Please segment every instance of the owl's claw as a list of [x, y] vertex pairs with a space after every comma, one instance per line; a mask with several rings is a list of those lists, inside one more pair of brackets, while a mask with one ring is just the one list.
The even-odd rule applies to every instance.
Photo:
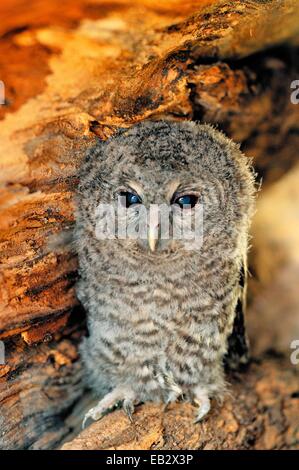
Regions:
[[169, 392], [166, 401], [166, 406], [167, 406], [172, 403], [176, 401], [181, 395], [181, 390], [180, 392], [174, 391], [173, 390]]
[[132, 417], [131, 416], [134, 410], [133, 399], [134, 401], [134, 396], [131, 391], [123, 387], [117, 387], [111, 392], [106, 395], [99, 401], [97, 405], [89, 410], [85, 415], [82, 424], [83, 430], [89, 418], [96, 421], [102, 418], [106, 412], [113, 410], [119, 402], [123, 401], [123, 406], [131, 421]]
[[134, 412], [134, 404], [132, 400], [130, 399], [125, 399], [123, 403], [123, 409], [124, 411], [128, 417], [131, 423], [133, 423], [133, 418], [132, 416]]
[[83, 431], [85, 428], [86, 423], [89, 417], [87, 415], [86, 413], [83, 419], [81, 427]]
[[210, 410], [211, 406], [210, 405], [210, 401], [208, 398], [207, 401], [200, 404], [199, 410], [196, 416], [194, 423], [198, 423], [199, 422], [207, 415]]
[[195, 404], [197, 404], [199, 408], [198, 409], [194, 423], [198, 423], [199, 422], [207, 415], [210, 410], [211, 406], [210, 400], [208, 395], [205, 391], [200, 388], [196, 388], [194, 391], [195, 398], [194, 399]]
[[116, 403], [113, 405], [109, 407], [104, 407], [106, 406], [101, 405], [101, 400], [97, 405], [89, 410], [85, 415], [82, 424], [82, 429], [84, 429], [88, 419], [92, 419], [94, 421], [100, 420], [106, 412], [111, 411], [116, 405]]
[[86, 424], [89, 418], [90, 419], [94, 419], [92, 413], [94, 409], [95, 408], [91, 408], [85, 415], [83, 419], [82, 425], [82, 429], [84, 430], [86, 426]]

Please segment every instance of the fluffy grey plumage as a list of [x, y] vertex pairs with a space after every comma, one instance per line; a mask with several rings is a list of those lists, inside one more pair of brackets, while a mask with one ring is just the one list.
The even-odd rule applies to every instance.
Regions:
[[[199, 403], [198, 420], [209, 411], [211, 396], [222, 396], [225, 390], [223, 358], [227, 351], [227, 340], [232, 331], [237, 302], [242, 295], [240, 284], [240, 273], [246, 269], [248, 229], [253, 209], [254, 179], [247, 160], [233, 142], [209, 126], [188, 122], [179, 123], [158, 121], [141, 123], [97, 145], [89, 151], [82, 167], [78, 194], [76, 238], [81, 278], [77, 288], [78, 297], [87, 311], [89, 335], [81, 348], [91, 387], [103, 398], [86, 416], [97, 420], [108, 409], [121, 401], [128, 414], [132, 412], [134, 403], [149, 400], [171, 401], [182, 395]], [[125, 190], [137, 193], [146, 207], [151, 204], [172, 203], [175, 194], [195, 194], [203, 208], [203, 242], [200, 250], [188, 250], [188, 240], [156, 240], [154, 252], [149, 249], [146, 240], [120, 239], [98, 240], [95, 234], [96, 210], [99, 203], [116, 204], [117, 193]], [[132, 223], [138, 223], [136, 212]]]

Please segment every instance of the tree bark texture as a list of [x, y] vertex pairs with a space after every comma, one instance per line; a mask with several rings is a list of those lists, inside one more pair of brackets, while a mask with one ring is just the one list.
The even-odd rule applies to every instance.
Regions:
[[[77, 185], [77, 170], [85, 151], [99, 139], [107, 139], [117, 128], [129, 126], [144, 119], [195, 119], [216, 125], [240, 144], [248, 157], [253, 157], [255, 167], [270, 189], [287, 171], [292, 171], [297, 161], [297, 150], [299, 145], [299, 107], [290, 103], [290, 83], [298, 77], [299, 2], [289, 0], [241, 1], [120, 0], [114, 3], [107, 0], [67, 0], [62, 8], [58, 0], [45, 1], [33, 0], [30, 8], [21, 0], [13, 0], [0, 4], [0, 78], [5, 83], [6, 105], [0, 106], [0, 340], [5, 342], [6, 362], [0, 367], [0, 446], [4, 448], [54, 448], [78, 426], [66, 418], [79, 412], [76, 404], [83, 392], [82, 369], [78, 358], [78, 344], [85, 331], [82, 313], [73, 288], [77, 278], [77, 258], [64, 246], [54, 249], [51, 243], [52, 236], [73, 225], [73, 194]], [[211, 446], [246, 446], [246, 437], [235, 440], [236, 435], [225, 444], [225, 413], [233, 413], [234, 402], [230, 401], [217, 417], [214, 413], [207, 422], [196, 429], [190, 448], [207, 447], [202, 430], [212, 433], [215, 419], [220, 420], [223, 412], [223, 425]], [[256, 391], [258, 377], [264, 367], [255, 365], [250, 373], [250, 384], [242, 395], [240, 416], [244, 413], [244, 420], [236, 418], [237, 433], [252, 435], [248, 408], [259, 396]], [[91, 446], [93, 432], [102, 434], [95, 447], [106, 448], [103, 426], [113, 426], [120, 420], [124, 434], [133, 432], [117, 412], [94, 425], [70, 445]], [[141, 423], [151, 415], [157, 429], [164, 429], [164, 415], [158, 406], [148, 405], [139, 408], [136, 420]], [[295, 430], [283, 431], [277, 441], [273, 438], [273, 447], [293, 447], [299, 443]], [[192, 410], [187, 404], [174, 406], [173, 411], [166, 411], [165, 422], [171, 423], [172, 416], [189, 416]], [[272, 380], [280, 383], [281, 370], [275, 361], [265, 363]], [[254, 446], [262, 446], [264, 431], [254, 435]], [[263, 418], [263, 427], [271, 426], [265, 411]], [[286, 389], [284, 397], [294, 394], [293, 385]], [[172, 445], [165, 437], [162, 440], [166, 449]], [[294, 438], [287, 438], [283, 433], [290, 432]], [[151, 443], [145, 428], [145, 441]], [[114, 437], [121, 446], [120, 434]]]
[[102, 450], [130, 450], [134, 449], [151, 450], [174, 450], [187, 449], [191, 450], [250, 449], [293, 449], [298, 448], [299, 437], [298, 420], [298, 376], [288, 363], [281, 359], [264, 357], [261, 364], [253, 364], [247, 373], [230, 378], [232, 383], [231, 394], [222, 407], [215, 403], [210, 415], [204, 422], [193, 424], [195, 409], [190, 403], [176, 403], [167, 407], [155, 404], [146, 404], [138, 407], [132, 424], [120, 409], [91, 425], [71, 441], [64, 444], [62, 449], [67, 450]]

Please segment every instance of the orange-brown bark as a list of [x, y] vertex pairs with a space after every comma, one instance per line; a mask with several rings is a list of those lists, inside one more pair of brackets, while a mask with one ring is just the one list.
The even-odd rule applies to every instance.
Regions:
[[288, 362], [275, 359], [264, 359], [262, 364], [253, 364], [249, 371], [232, 379], [231, 397], [226, 400], [222, 407], [215, 403], [209, 416], [201, 423], [193, 424], [195, 409], [192, 405], [179, 403], [171, 405], [165, 410], [164, 406], [153, 404], [138, 406], [132, 425], [121, 410], [113, 412], [97, 422], [92, 424], [75, 438], [63, 446], [63, 450], [108, 450], [130, 450], [134, 449], [157, 450], [202, 449], [207, 450], [234, 449], [299, 449], [298, 412], [298, 376]]
[[[78, 337], [75, 341], [69, 331], [70, 322], [75, 325], [73, 331], [79, 330], [74, 287], [77, 276], [77, 260], [66, 248], [49, 249], [51, 237], [74, 223], [72, 198], [77, 182], [77, 170], [85, 150], [99, 139], [106, 139], [120, 126], [127, 126], [144, 119], [197, 119], [217, 124], [242, 145], [247, 154], [254, 157], [256, 167], [271, 183], [292, 167], [297, 158], [299, 117], [299, 108], [291, 104], [289, 97], [291, 79], [298, 79], [297, 47], [279, 46], [299, 35], [299, 10], [295, 0], [243, 1], [203, 0], [192, 1], [168, 0], [164, 2], [148, 0], [110, 2], [106, 0], [67, 0], [62, 10], [61, 2], [34, 0], [29, 6], [20, 0], [11, 0], [0, 4], [0, 79], [5, 82], [7, 104], [0, 107], [0, 339], [4, 339], [8, 350], [7, 363], [0, 367], [0, 408], [6, 417], [5, 446], [47, 448], [55, 445], [69, 432], [60, 416], [67, 413], [64, 403], [65, 396], [70, 396], [67, 407], [71, 407], [80, 392], [74, 387], [73, 378], [80, 369], [77, 359], [58, 368], [47, 364], [47, 350], [58, 351], [65, 340], [71, 349], [77, 351]], [[18, 404], [25, 388], [29, 401], [43, 390], [45, 384], [55, 383], [66, 374], [71, 377], [62, 390], [57, 407], [41, 398], [49, 424], [43, 436], [39, 437], [40, 416], [37, 411], [30, 422], [32, 439], [28, 440], [21, 430], [14, 436], [14, 428], [10, 423], [24, 423], [27, 418]], [[58, 437], [53, 430], [58, 422], [62, 430]], [[31, 379], [23, 374], [28, 365]], [[34, 393], [30, 380], [38, 385]]]

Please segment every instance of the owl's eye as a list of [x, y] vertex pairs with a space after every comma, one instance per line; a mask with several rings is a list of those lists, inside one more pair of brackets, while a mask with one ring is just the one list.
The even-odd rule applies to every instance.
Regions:
[[127, 208], [135, 204], [139, 204], [142, 202], [140, 197], [136, 194], [135, 193], [127, 192], [124, 191], [120, 193], [119, 196], [123, 198], [125, 205], [126, 209]]
[[197, 203], [199, 198], [198, 197], [198, 196], [191, 194], [187, 194], [174, 198], [174, 199], [172, 203], [174, 204], [178, 204], [182, 209], [191, 207], [192, 209]]

